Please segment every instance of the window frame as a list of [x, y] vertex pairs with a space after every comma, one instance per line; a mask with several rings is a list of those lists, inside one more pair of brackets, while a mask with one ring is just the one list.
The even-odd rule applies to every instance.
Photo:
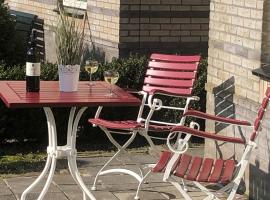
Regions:
[[88, 9], [87, 8], [87, 1], [73, 0], [63, 0], [63, 6], [74, 8], [84, 10]]

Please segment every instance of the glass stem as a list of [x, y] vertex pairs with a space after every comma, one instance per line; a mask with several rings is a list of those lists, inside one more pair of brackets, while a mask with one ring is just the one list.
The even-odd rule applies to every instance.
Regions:
[[89, 85], [93, 84], [92, 83], [92, 74], [90, 73], [89, 81]]

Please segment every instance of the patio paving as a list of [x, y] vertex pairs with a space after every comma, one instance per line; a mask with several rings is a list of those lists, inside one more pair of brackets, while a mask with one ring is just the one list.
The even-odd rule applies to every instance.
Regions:
[[[133, 178], [127, 175], [119, 174], [109, 174], [100, 178], [97, 187], [97, 191], [93, 191], [94, 196], [99, 200], [132, 200], [135, 194], [137, 185], [137, 181]], [[45, 200], [79, 200], [83, 199], [81, 192], [66, 169], [58, 169], [49, 190], [44, 199]], [[149, 183], [143, 185], [143, 189], [140, 195], [141, 200], [182, 200], [184, 199], [176, 189], [168, 183], [162, 182], [162, 176], [158, 174], [154, 174], [148, 179]], [[39, 173], [31, 173], [28, 174], [17, 176], [0, 180], [0, 200], [19, 200], [22, 193], [35, 179]], [[77, 159], [80, 172], [87, 186], [91, 188], [95, 175], [108, 158], [109, 157], [80, 157]], [[151, 156], [146, 154], [136, 154], [132, 153], [132, 157], [138, 162], [144, 164], [151, 163], [155, 163], [155, 159]], [[194, 199], [202, 199], [206, 196], [193, 187], [189, 187], [191, 195]], [[27, 200], [32, 200], [37, 199], [38, 195], [41, 190], [43, 185], [41, 184], [28, 195]], [[135, 163], [129, 161], [129, 155], [123, 157], [122, 161], [127, 162], [126, 167], [136, 169]], [[191, 153], [197, 152], [202, 153], [202, 149], [198, 148], [191, 150]], [[238, 195], [236, 199], [246, 200], [246, 197]], [[116, 167], [119, 163], [115, 162], [114, 164]]]

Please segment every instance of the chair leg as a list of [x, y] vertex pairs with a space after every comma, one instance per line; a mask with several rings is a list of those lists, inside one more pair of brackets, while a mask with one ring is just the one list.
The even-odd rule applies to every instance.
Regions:
[[219, 198], [217, 197], [204, 186], [198, 182], [194, 181], [193, 183], [203, 192], [208, 195], [207, 197], [202, 200], [219, 200]]
[[174, 186], [175, 186], [175, 187], [181, 194], [185, 199], [186, 200], [192, 200], [192, 199], [188, 194], [182, 187], [178, 182], [172, 181], [167, 181], [170, 183]]
[[118, 152], [114, 154], [103, 166], [98, 172], [96, 175], [95, 180], [94, 178], [94, 182], [91, 188], [91, 190], [94, 190], [95, 192], [96, 188], [96, 184], [98, 180], [98, 178], [101, 172], [115, 159], [122, 151], [122, 149], [121, 149], [117, 151]]
[[111, 162], [119, 156], [121, 152], [125, 151], [125, 150], [130, 144], [134, 139], [137, 133], [137, 131], [133, 131], [130, 138], [127, 140], [125, 144], [121, 146], [112, 136], [109, 130], [103, 127], [100, 127], [106, 134], [109, 139], [112, 143], [113, 144], [118, 148], [118, 150], [104, 165], [98, 172], [96, 176], [92, 187], [91, 190], [96, 190], [96, 184], [98, 180], [98, 177], [103, 174], [106, 174], [104, 170]]
[[140, 181], [138, 186], [137, 189], [136, 194], [134, 198], [136, 200], [141, 199], [139, 197], [139, 193], [141, 189], [141, 187], [142, 185], [151, 173], [153, 171], [149, 170], [143, 177], [141, 181]]

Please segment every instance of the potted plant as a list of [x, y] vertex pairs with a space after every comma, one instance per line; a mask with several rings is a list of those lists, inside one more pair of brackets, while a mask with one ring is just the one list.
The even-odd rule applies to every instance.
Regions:
[[81, 24], [78, 23], [73, 16], [68, 16], [65, 12], [61, 6], [58, 6], [59, 10], [59, 20], [58, 25], [56, 31], [56, 38], [55, 36], [56, 44], [56, 50], [58, 62], [58, 66], [59, 80], [60, 91], [70, 92], [77, 91], [78, 87], [80, 68], [81, 63], [84, 50], [84, 27], [81, 27]]

